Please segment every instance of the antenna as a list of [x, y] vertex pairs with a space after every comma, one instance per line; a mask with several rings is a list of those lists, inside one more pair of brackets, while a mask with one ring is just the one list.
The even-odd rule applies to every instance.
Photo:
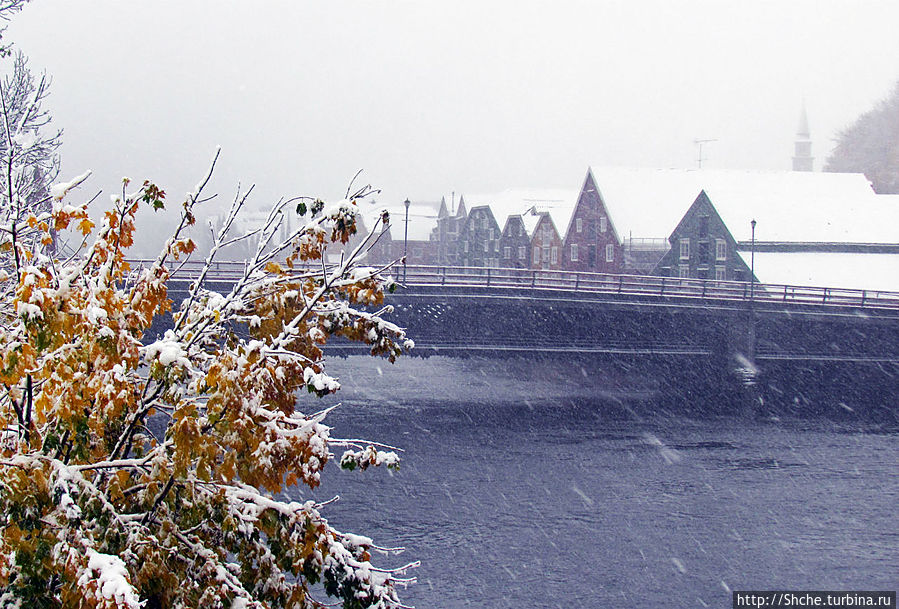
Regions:
[[703, 160], [703, 145], [707, 143], [713, 142], [717, 142], [717, 139], [694, 139], [694, 144], [698, 146], [698, 168], [701, 169]]

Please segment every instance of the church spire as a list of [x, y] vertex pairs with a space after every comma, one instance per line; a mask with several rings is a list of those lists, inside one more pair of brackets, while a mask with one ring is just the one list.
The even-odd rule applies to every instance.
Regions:
[[813, 171], [813, 164], [814, 158], [811, 154], [811, 142], [806, 109], [805, 104], [803, 103], [796, 135], [796, 139], [794, 143], [793, 171], [803, 171], [808, 172]]

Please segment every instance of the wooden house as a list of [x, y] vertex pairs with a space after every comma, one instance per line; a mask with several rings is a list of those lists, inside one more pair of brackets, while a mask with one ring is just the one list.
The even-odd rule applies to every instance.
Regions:
[[[465, 196], [474, 205], [489, 207], [498, 224], [503, 226], [497, 248], [498, 266], [513, 268], [543, 268], [562, 269], [562, 235], [559, 228], [567, 225], [576, 204], [578, 191], [571, 189], [545, 189], [512, 188], [497, 193]], [[539, 255], [534, 255], [534, 242], [538, 225], [541, 232], [538, 238]], [[546, 261], [544, 261], [544, 242], [546, 247]], [[550, 217], [548, 222], [544, 220], [544, 216]]]
[[458, 239], [459, 249], [458, 258], [460, 266], [481, 267], [499, 267], [499, 244], [501, 231], [497, 221], [490, 207], [486, 205], [480, 205], [471, 208], [466, 219], [459, 232]]
[[750, 269], [741, 257], [737, 255], [737, 242], [703, 190], [699, 194], [669, 237], [670, 249], [656, 265], [652, 274], [666, 276], [722, 280], [749, 281], [751, 276]]
[[461, 246], [459, 242], [459, 236], [463, 226], [467, 220], [468, 215], [464, 198], [460, 196], [457, 208], [455, 202], [455, 193], [450, 195], [450, 204], [447, 205], [446, 196], [442, 197], [437, 216], [436, 225], [433, 229], [430, 239], [436, 243], [437, 252], [435, 264], [441, 265], [456, 266], [461, 265]]
[[563, 252], [561, 268], [565, 270], [610, 273], [619, 273], [622, 269], [622, 241], [615, 228], [614, 220], [609, 213], [591, 170], [588, 169], [587, 175], [578, 196], [576, 205], [565, 227]]
[[528, 230], [528, 225], [521, 214], [507, 216], [502, 232], [499, 245], [500, 259], [499, 266], [507, 268], [530, 268], [531, 254], [531, 234]]

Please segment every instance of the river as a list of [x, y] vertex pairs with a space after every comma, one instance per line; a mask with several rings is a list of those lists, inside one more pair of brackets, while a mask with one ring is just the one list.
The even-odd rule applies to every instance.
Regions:
[[899, 567], [899, 481], [899, 430], [872, 422], [830, 421], [816, 418], [764, 419], [742, 416], [657, 414], [641, 400], [641, 387], [623, 388], [593, 376], [588, 366], [445, 358], [405, 359], [393, 365], [367, 357], [331, 360], [329, 371], [342, 377], [341, 406], [328, 419], [335, 437], [365, 437], [404, 448], [400, 471], [343, 472], [331, 467], [314, 497], [325, 499], [339, 493], [341, 500], [325, 509], [331, 523], [339, 529], [370, 535], [380, 545], [407, 547], [403, 555], [381, 560], [394, 565], [420, 559], [416, 583], [400, 594], [404, 601], [420, 608], [491, 607], [731, 607], [731, 590], [786, 589], [896, 590]]

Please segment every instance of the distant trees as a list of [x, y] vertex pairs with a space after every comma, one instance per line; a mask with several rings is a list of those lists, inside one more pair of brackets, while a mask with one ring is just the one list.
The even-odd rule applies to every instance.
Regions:
[[59, 160], [58, 149], [61, 143], [62, 131], [50, 129], [52, 116], [42, 105], [49, 93], [49, 80], [45, 73], [36, 79], [29, 69], [27, 58], [20, 52], [14, 56], [12, 70], [0, 83], [0, 176], [0, 195], [6, 204], [0, 210], [8, 215], [0, 221], [9, 220], [9, 214], [21, 216], [31, 210], [37, 213], [50, 209], [49, 185], [57, 178], [59, 171]]
[[899, 194], [899, 84], [898, 82], [891, 95], [869, 111], [863, 114], [850, 126], [839, 133], [836, 140], [836, 146], [826, 162], [824, 170], [834, 172], [863, 172], [872, 183], [875, 191], [881, 194]]

